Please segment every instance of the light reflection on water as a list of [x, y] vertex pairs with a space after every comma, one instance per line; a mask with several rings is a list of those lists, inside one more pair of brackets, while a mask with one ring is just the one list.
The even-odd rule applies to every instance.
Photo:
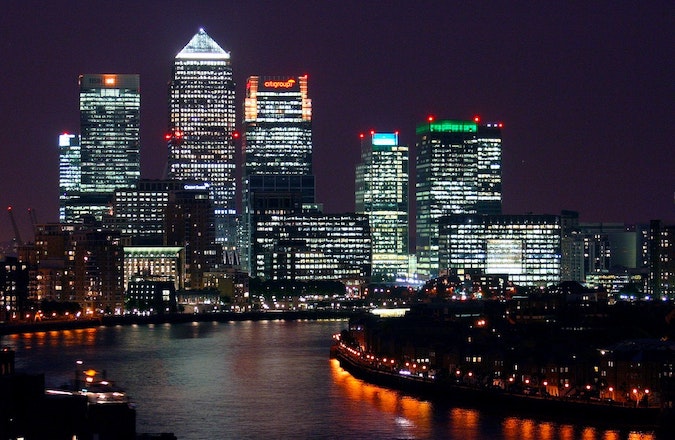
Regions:
[[58, 386], [72, 379], [75, 360], [81, 359], [94, 368], [106, 369], [113, 380], [126, 389], [138, 406], [137, 425], [139, 432], [174, 432], [180, 440], [199, 439], [317, 438], [321, 439], [364, 438], [372, 439], [563, 440], [656, 440], [654, 433], [608, 430], [515, 417], [506, 417], [465, 408], [454, 408], [421, 400], [357, 380], [340, 368], [336, 360], [327, 360], [330, 336], [347, 326], [345, 321], [248, 321], [250, 322], [105, 327], [77, 330], [33, 333], [0, 337], [0, 344], [16, 349], [17, 371], [44, 372], [47, 385]]
[[[590, 426], [577, 426], [569, 424], [562, 424], [519, 417], [503, 417], [498, 426], [493, 426], [494, 420], [492, 416], [483, 416], [479, 410], [463, 408], [450, 408], [445, 411], [447, 431], [443, 432], [431, 424], [439, 422], [439, 418], [432, 415], [438, 411], [431, 403], [409, 397], [388, 389], [372, 385], [355, 378], [341, 368], [336, 360], [332, 360], [332, 369], [335, 382], [342, 387], [348, 397], [356, 401], [365, 401], [382, 411], [398, 415], [404, 422], [406, 438], [431, 438], [476, 439], [533, 440], [656, 440], [657, 436], [651, 432], [603, 430]], [[495, 432], [496, 427], [500, 432]]]

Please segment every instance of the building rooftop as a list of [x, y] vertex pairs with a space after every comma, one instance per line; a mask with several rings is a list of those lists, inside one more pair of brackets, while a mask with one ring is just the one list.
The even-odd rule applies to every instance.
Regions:
[[221, 48], [203, 29], [200, 29], [198, 33], [194, 35], [187, 45], [177, 54], [176, 59], [230, 59], [230, 53]]

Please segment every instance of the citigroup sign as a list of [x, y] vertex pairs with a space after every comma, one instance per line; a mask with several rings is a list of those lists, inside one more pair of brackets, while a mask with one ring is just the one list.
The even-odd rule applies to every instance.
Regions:
[[269, 80], [264, 82], [264, 86], [268, 88], [276, 88], [274, 89], [281, 88], [291, 88], [295, 85], [296, 81], [295, 79], [291, 78], [285, 81]]

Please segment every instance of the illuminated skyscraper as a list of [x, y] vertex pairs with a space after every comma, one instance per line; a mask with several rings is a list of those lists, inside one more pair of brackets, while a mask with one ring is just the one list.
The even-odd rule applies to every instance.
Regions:
[[235, 127], [235, 87], [229, 53], [223, 49], [201, 28], [175, 57], [169, 95], [169, 133], [167, 137], [169, 144], [168, 175], [170, 179], [186, 181], [204, 181], [210, 185], [216, 224], [216, 240], [228, 248], [235, 243], [236, 189], [235, 172], [236, 154], [233, 138]]
[[66, 133], [59, 135], [59, 222], [71, 222], [76, 219], [73, 210], [73, 204], [75, 200], [79, 199], [79, 195], [81, 174], [81, 167], [80, 163], [81, 157], [80, 137], [77, 135]]
[[393, 281], [397, 278], [406, 276], [408, 269], [408, 212], [409, 207], [408, 198], [408, 147], [399, 145], [398, 133], [377, 133], [371, 132], [369, 136], [362, 135], [361, 160], [356, 169], [356, 212], [368, 215], [372, 240], [372, 281]]
[[501, 214], [501, 123], [479, 125], [478, 121], [454, 121], [450, 120], [434, 121], [431, 117], [429, 122], [417, 125], [416, 200], [417, 204], [416, 231], [416, 247], [418, 270], [418, 275], [423, 279], [436, 276], [438, 272], [438, 218], [445, 215], [456, 214]]
[[243, 192], [242, 251], [242, 262], [245, 268], [249, 266], [251, 248], [250, 237], [256, 215], [267, 214], [299, 213], [304, 205], [312, 205], [315, 201], [315, 186], [312, 171], [312, 147], [311, 100], [308, 96], [308, 76], [253, 76], [248, 78], [245, 105], [244, 138], [246, 158], [245, 162]]
[[91, 214], [100, 219], [108, 209], [108, 205], [115, 189], [135, 185], [140, 176], [140, 96], [138, 75], [104, 74], [86, 74], [79, 77], [80, 95], [81, 153], [80, 162], [80, 209], [77, 215]]
[[311, 100], [308, 96], [308, 76], [296, 77], [253, 76], [248, 78], [245, 105], [245, 138], [246, 152], [245, 175], [312, 175], [312, 149]]

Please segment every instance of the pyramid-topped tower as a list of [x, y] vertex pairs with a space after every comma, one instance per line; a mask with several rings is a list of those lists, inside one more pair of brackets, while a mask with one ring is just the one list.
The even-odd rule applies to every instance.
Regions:
[[195, 34], [189, 42], [176, 56], [177, 59], [230, 59], [230, 53], [221, 48], [204, 30], [205, 29], [200, 29], [197, 34]]
[[175, 57], [169, 93], [168, 178], [175, 180], [204, 182], [209, 185], [211, 198], [214, 207], [217, 241], [229, 249], [234, 242], [236, 206], [235, 199], [236, 193], [235, 162], [236, 154], [233, 138], [235, 127], [235, 86], [229, 54], [204, 31], [200, 29]]

